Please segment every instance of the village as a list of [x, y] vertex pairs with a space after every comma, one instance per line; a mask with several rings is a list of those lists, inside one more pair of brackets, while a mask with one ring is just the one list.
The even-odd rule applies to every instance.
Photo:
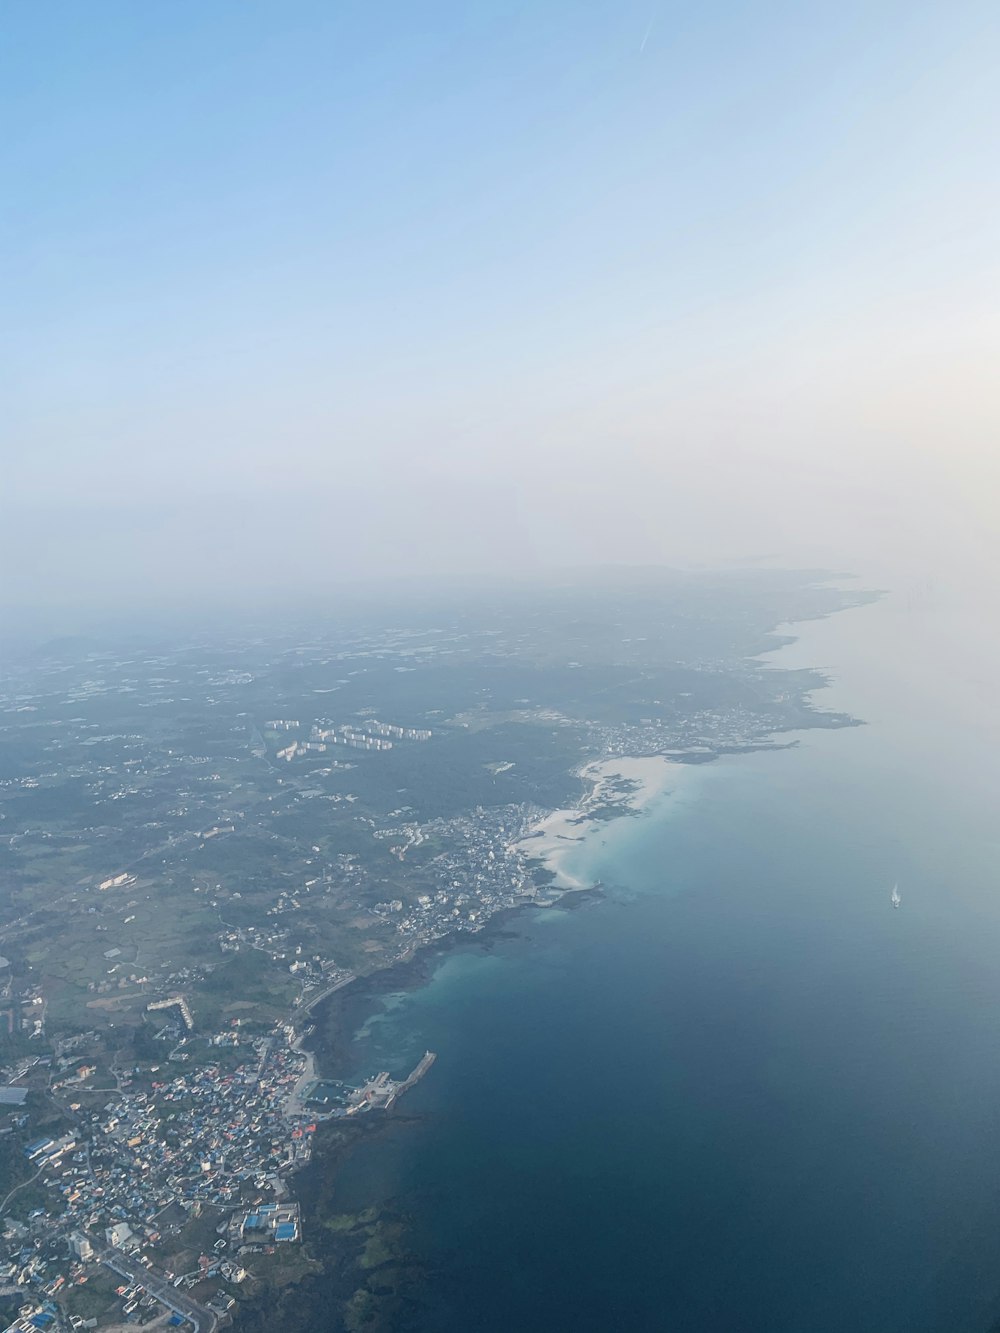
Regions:
[[[89, 1281], [97, 1266], [130, 1263], [137, 1273], [121, 1295], [124, 1317], [158, 1308], [195, 1327], [223, 1318], [234, 1304], [230, 1290], [247, 1279], [246, 1259], [301, 1240], [300, 1208], [288, 1196], [287, 1176], [309, 1161], [316, 1119], [292, 1110], [294, 1092], [307, 1066], [307, 1056], [294, 1048], [295, 1030], [286, 1023], [270, 1037], [223, 1049], [237, 1059], [177, 1068], [183, 1049], [142, 1078], [122, 1071], [117, 1094], [100, 1112], [69, 1104], [78, 1128], [62, 1136], [31, 1141], [24, 1152], [52, 1199], [48, 1208], [34, 1208], [23, 1223], [8, 1217], [4, 1226], [5, 1257], [0, 1264], [0, 1281], [26, 1297], [11, 1330], [42, 1328], [58, 1321], [68, 1291]], [[183, 1272], [167, 1265], [190, 1248], [190, 1233], [200, 1219], [210, 1220], [212, 1237]], [[47, 1319], [46, 1304], [58, 1300], [57, 1312]]]

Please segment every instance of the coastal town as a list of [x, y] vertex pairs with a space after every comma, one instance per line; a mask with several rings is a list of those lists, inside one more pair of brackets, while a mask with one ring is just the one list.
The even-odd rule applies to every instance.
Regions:
[[[435, 1058], [429, 1051], [406, 1079], [394, 1080], [384, 1071], [346, 1094], [340, 1107], [325, 1110], [313, 1102], [313, 1066], [290, 1022], [267, 1037], [247, 1042], [214, 1039], [207, 1046], [230, 1054], [231, 1060], [188, 1063], [193, 1053], [182, 1048], [191, 1040], [177, 1031], [169, 1034], [177, 1043], [159, 1067], [118, 1071], [116, 1093], [99, 1111], [71, 1101], [65, 1108], [75, 1127], [56, 1138], [46, 1136], [27, 1142], [23, 1153], [48, 1196], [48, 1206], [33, 1208], [22, 1222], [5, 1218], [0, 1280], [21, 1302], [17, 1318], [6, 1327], [19, 1333], [65, 1325], [63, 1309], [101, 1268], [127, 1280], [115, 1287], [123, 1316], [139, 1323], [166, 1313], [171, 1326], [213, 1330], [236, 1306], [233, 1290], [246, 1281], [254, 1256], [267, 1256], [302, 1239], [300, 1207], [289, 1195], [289, 1178], [309, 1161], [313, 1136], [323, 1118], [387, 1111], [424, 1076]], [[76, 1080], [52, 1081], [53, 1092], [66, 1096]], [[96, 1327], [86, 1317], [69, 1315], [69, 1328]], [[200, 1253], [192, 1247], [192, 1231], [201, 1236]], [[26, 1075], [38, 1067], [2, 1072]]]
[[[130, 1279], [115, 1287], [122, 1317], [141, 1321], [165, 1310], [182, 1324], [211, 1328], [230, 1315], [254, 1258], [301, 1241], [301, 1218], [289, 1194], [289, 1178], [310, 1160], [313, 1137], [323, 1120], [391, 1108], [434, 1062], [430, 1052], [404, 1080], [382, 1072], [355, 1089], [345, 1088], [334, 1106], [311, 1095], [316, 1084], [313, 1058], [302, 1049], [303, 1028], [313, 1007], [355, 979], [351, 972], [296, 958], [288, 967], [297, 984], [288, 1018], [264, 1036], [246, 1033], [237, 1018], [226, 1031], [199, 1032], [196, 1005], [181, 992], [145, 1001], [145, 1013], [159, 1021], [156, 1059], [113, 1069], [113, 1096], [94, 1087], [98, 1066], [90, 1060], [106, 1039], [95, 1030], [56, 1044], [56, 1056], [31, 1059], [2, 1071], [10, 1098], [19, 1086], [45, 1086], [72, 1129], [26, 1142], [23, 1155], [46, 1194], [46, 1204], [5, 1222], [6, 1258], [0, 1276], [22, 1299], [12, 1330], [46, 1327], [93, 1279], [95, 1267], [120, 1275], [123, 1263], [130, 1265]], [[437, 857], [437, 891], [373, 904], [371, 914], [391, 922], [397, 942], [385, 955], [389, 966], [455, 931], [478, 932], [494, 914], [538, 895], [523, 843], [541, 812], [533, 808], [503, 807], [421, 826], [404, 823], [379, 831], [401, 848], [434, 841], [448, 848]], [[287, 954], [284, 929], [220, 930], [219, 953], [250, 950], [283, 960]], [[204, 1218], [215, 1220], [217, 1235], [204, 1241], [201, 1253], [184, 1252]], [[30, 1015], [45, 1007], [8, 984], [8, 1001]], [[279, 896], [272, 910], [279, 920], [299, 906], [295, 895]], [[117, 874], [95, 891], [134, 886], [135, 876]], [[45, 1033], [42, 1019], [32, 1019], [33, 1032]], [[171, 973], [169, 984], [193, 980]]]

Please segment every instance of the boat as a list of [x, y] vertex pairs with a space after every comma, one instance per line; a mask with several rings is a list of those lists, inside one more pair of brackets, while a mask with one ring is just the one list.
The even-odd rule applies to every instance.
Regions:
[[890, 901], [894, 909], [898, 909], [901, 904], [901, 896], [899, 892], [898, 881], [893, 888]]

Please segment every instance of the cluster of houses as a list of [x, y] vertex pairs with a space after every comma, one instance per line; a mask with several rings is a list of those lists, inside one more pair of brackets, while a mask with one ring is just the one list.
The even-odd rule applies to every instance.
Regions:
[[[40, 1302], [54, 1300], [67, 1284], [86, 1280], [87, 1267], [107, 1248], [148, 1267], [153, 1263], [147, 1252], [207, 1207], [235, 1210], [231, 1224], [223, 1225], [213, 1255], [204, 1258], [193, 1280], [217, 1274], [237, 1282], [247, 1273], [223, 1251], [252, 1252], [301, 1240], [299, 1206], [284, 1200], [284, 1175], [309, 1160], [315, 1123], [289, 1111], [291, 1094], [304, 1069], [307, 1058], [288, 1044], [291, 1029], [282, 1025], [273, 1036], [248, 1043], [246, 1058], [235, 1066], [215, 1061], [174, 1072], [135, 1091], [126, 1086], [101, 1112], [78, 1111], [79, 1133], [35, 1139], [24, 1150], [53, 1196], [49, 1207], [34, 1210], [25, 1224], [8, 1220], [9, 1259], [0, 1266], [0, 1280], [25, 1291], [25, 1310], [11, 1327], [18, 1330], [47, 1328]], [[140, 1286], [124, 1300], [135, 1310], [146, 1298]]]

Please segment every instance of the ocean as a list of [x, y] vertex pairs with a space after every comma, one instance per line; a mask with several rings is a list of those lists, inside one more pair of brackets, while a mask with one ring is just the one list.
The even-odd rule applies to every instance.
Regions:
[[[865, 727], [799, 732], [794, 748], [677, 767], [661, 797], [640, 817], [620, 819], [595, 833], [572, 854], [573, 872], [604, 882], [605, 896], [571, 909], [521, 911], [498, 934], [444, 953], [425, 986], [388, 996], [358, 1020], [352, 1056], [359, 1069], [405, 1071], [428, 1046], [439, 1054], [431, 1073], [401, 1103], [402, 1123], [355, 1150], [337, 1172], [336, 1193], [344, 1212], [391, 1200], [410, 1217], [408, 1244], [427, 1265], [420, 1313], [408, 1327], [439, 1331], [668, 1330], [672, 1333], [985, 1333], [1000, 1313], [1000, 788], [991, 642], [975, 619], [924, 587], [794, 629], [798, 642], [774, 654], [774, 666], [819, 666], [833, 678], [815, 704], [853, 712]], [[889, 894], [898, 879], [903, 906], [893, 911]]]

